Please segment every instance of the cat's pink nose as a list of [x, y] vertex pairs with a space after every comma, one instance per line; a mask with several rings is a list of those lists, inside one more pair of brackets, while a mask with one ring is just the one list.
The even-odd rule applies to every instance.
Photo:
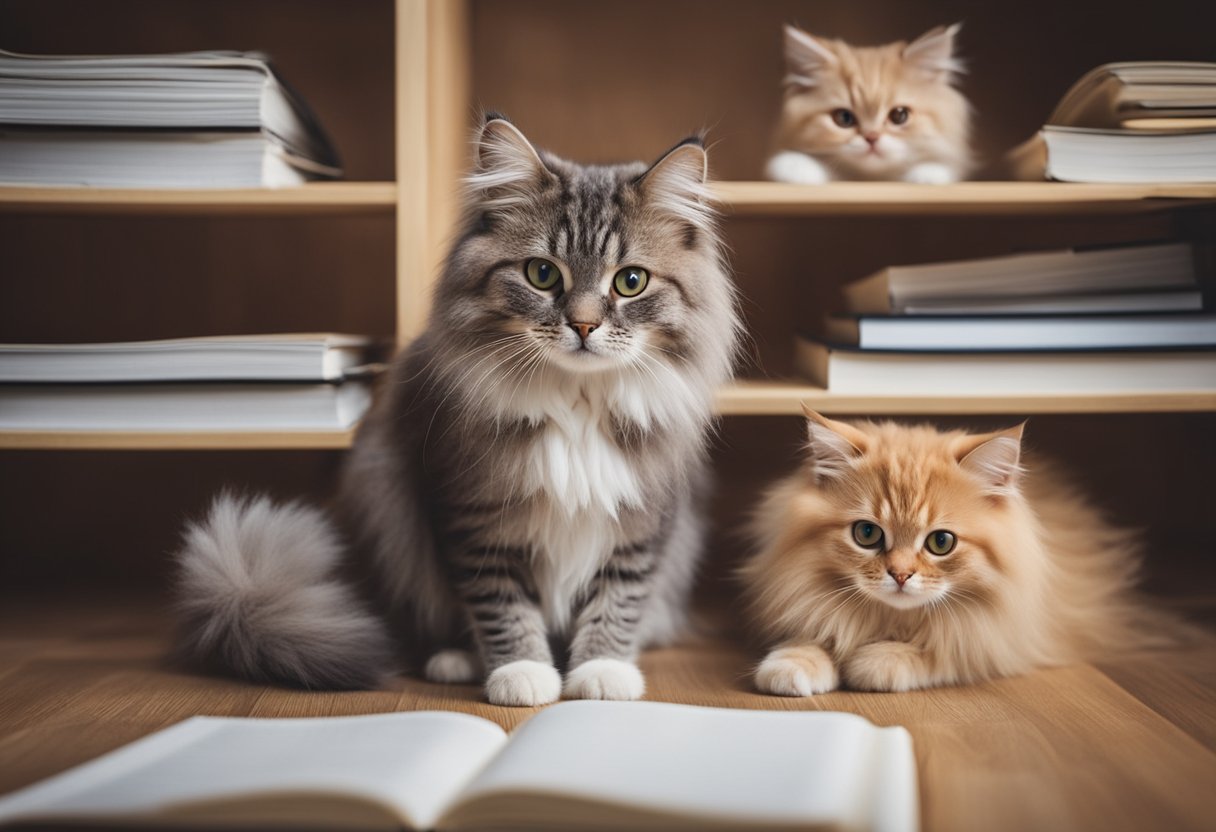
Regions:
[[864, 134], [863, 133], [863, 138], [872, 146], [876, 144], [879, 139], [881, 138], [881, 134], [877, 132], [869, 132]]
[[890, 574], [897, 583], [899, 587], [903, 587], [907, 581], [911, 578], [914, 573], [912, 572], [896, 572], [892, 570], [888, 570], [888, 574]]
[[598, 324], [582, 322], [572, 322], [568, 325], [575, 330], [579, 335], [582, 341], [586, 341], [590, 334], [598, 328]]

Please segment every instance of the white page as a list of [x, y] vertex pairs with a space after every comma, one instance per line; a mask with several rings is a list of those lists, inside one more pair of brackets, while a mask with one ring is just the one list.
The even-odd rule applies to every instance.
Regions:
[[259, 719], [196, 717], [0, 800], [0, 822], [11, 822], [19, 818], [122, 817], [172, 812], [175, 806], [198, 805], [221, 797], [230, 800], [266, 794], [343, 794], [380, 806], [420, 829], [429, 828], [450, 799], [506, 743], [506, 734], [496, 724], [468, 715], [443, 712], [419, 712], [313, 719]]
[[501, 794], [558, 795], [676, 815], [717, 824], [804, 828], [818, 824], [828, 828], [875, 829], [891, 832], [916, 830], [918, 823], [915, 766], [910, 737], [903, 728], [877, 728], [858, 715], [829, 712], [780, 712], [718, 709], [645, 702], [584, 702], [561, 703], [530, 719], [461, 796], [454, 812], [459, 823], [460, 805]]

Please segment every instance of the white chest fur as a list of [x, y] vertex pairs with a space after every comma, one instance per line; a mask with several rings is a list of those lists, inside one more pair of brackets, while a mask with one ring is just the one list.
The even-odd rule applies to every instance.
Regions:
[[603, 403], [581, 394], [547, 413], [545, 423], [530, 449], [526, 479], [528, 491], [541, 492], [570, 516], [589, 512], [615, 517], [620, 507], [641, 504], [637, 479], [626, 458], [610, 434], [609, 412]]
[[640, 480], [611, 433], [610, 391], [593, 384], [554, 385], [530, 402], [535, 409], [527, 415], [542, 425], [526, 453], [521, 479], [524, 491], [535, 498], [529, 533], [537, 559], [535, 566], [546, 617], [551, 627], [560, 631], [568, 625], [574, 596], [584, 587], [621, 540], [620, 509], [642, 504]]

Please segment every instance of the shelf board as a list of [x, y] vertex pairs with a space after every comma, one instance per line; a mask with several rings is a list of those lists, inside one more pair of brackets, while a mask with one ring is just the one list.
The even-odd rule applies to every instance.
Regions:
[[1104, 214], [1140, 213], [1216, 203], [1216, 183], [1099, 184], [1044, 182], [967, 182], [941, 186], [891, 182], [841, 182], [818, 185], [796, 185], [758, 181], [726, 181], [713, 183], [713, 194], [727, 216], [756, 217], [931, 214], [936, 215], [981, 214], [985, 215]]
[[0, 212], [20, 213], [155, 214], [197, 214], [250, 215], [390, 213], [396, 209], [397, 187], [394, 182], [318, 182], [295, 187], [238, 189], [123, 189], [68, 187], [30, 187], [0, 186]]
[[17, 450], [307, 450], [338, 450], [350, 447], [354, 433], [354, 429], [342, 431], [265, 431], [227, 432], [211, 431], [173, 432], [123, 431], [0, 431], [0, 449]]
[[1088, 394], [1053, 395], [964, 396], [942, 395], [909, 396], [895, 395], [840, 395], [802, 381], [760, 380], [743, 380], [723, 388], [717, 399], [718, 411], [724, 415], [777, 415], [800, 414], [803, 403], [826, 414], [881, 415], [901, 414], [920, 415], [1027, 414], [1070, 413], [1197, 412], [1216, 411], [1216, 391], [1098, 395]]
[[[1216, 203], [1216, 183], [1150, 184], [1107, 184], [1032, 182], [970, 182], [939, 186], [891, 182], [854, 182], [804, 186], [758, 181], [715, 182], [712, 190], [724, 213], [731, 216], [762, 217], [847, 215], [954, 214], [1018, 215], [1108, 213], [1140, 213]], [[291, 188], [219, 189], [131, 189], [0, 186], [0, 212], [47, 213], [267, 214], [346, 213], [378, 213], [395, 211], [398, 187], [392, 182], [319, 182]]]
[[[827, 414], [874, 415], [1077, 414], [1094, 413], [1216, 412], [1216, 391], [1098, 395], [925, 396], [839, 395], [798, 380], [741, 380], [723, 388], [717, 398], [717, 411], [722, 415], [799, 415], [803, 404]], [[351, 446], [355, 430], [344, 431], [175, 432], [59, 431], [0, 431], [0, 450], [341, 450]]]

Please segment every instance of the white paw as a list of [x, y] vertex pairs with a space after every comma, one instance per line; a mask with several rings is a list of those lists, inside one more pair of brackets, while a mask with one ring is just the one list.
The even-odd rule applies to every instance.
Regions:
[[931, 683], [925, 670], [924, 660], [919, 650], [908, 643], [886, 641], [872, 643], [861, 647], [844, 661], [842, 671], [846, 683], [852, 688], [871, 691], [899, 692], [926, 687]]
[[941, 185], [957, 182], [959, 178], [955, 171], [942, 163], [921, 163], [910, 168], [903, 179], [910, 183]]
[[425, 665], [424, 676], [428, 681], [444, 684], [464, 684], [476, 681], [481, 674], [481, 664], [476, 655], [468, 651], [455, 649], [446, 649], [433, 654]]
[[770, 180], [795, 184], [824, 184], [832, 179], [827, 168], [819, 162], [805, 154], [793, 151], [780, 151], [768, 160], [765, 170], [766, 175]]
[[803, 697], [831, 691], [838, 687], [838, 673], [828, 654], [819, 647], [806, 648], [786, 648], [773, 651], [760, 665], [755, 672], [755, 684], [761, 692], [777, 695]]
[[557, 701], [561, 692], [561, 676], [551, 664], [530, 660], [519, 660], [499, 667], [489, 674], [485, 686], [487, 697], [491, 704], [517, 706], [537, 706]]
[[567, 675], [563, 691], [565, 697], [571, 699], [631, 700], [641, 699], [645, 691], [645, 682], [641, 671], [632, 663], [615, 659], [603, 658], [589, 660], [570, 671]]

